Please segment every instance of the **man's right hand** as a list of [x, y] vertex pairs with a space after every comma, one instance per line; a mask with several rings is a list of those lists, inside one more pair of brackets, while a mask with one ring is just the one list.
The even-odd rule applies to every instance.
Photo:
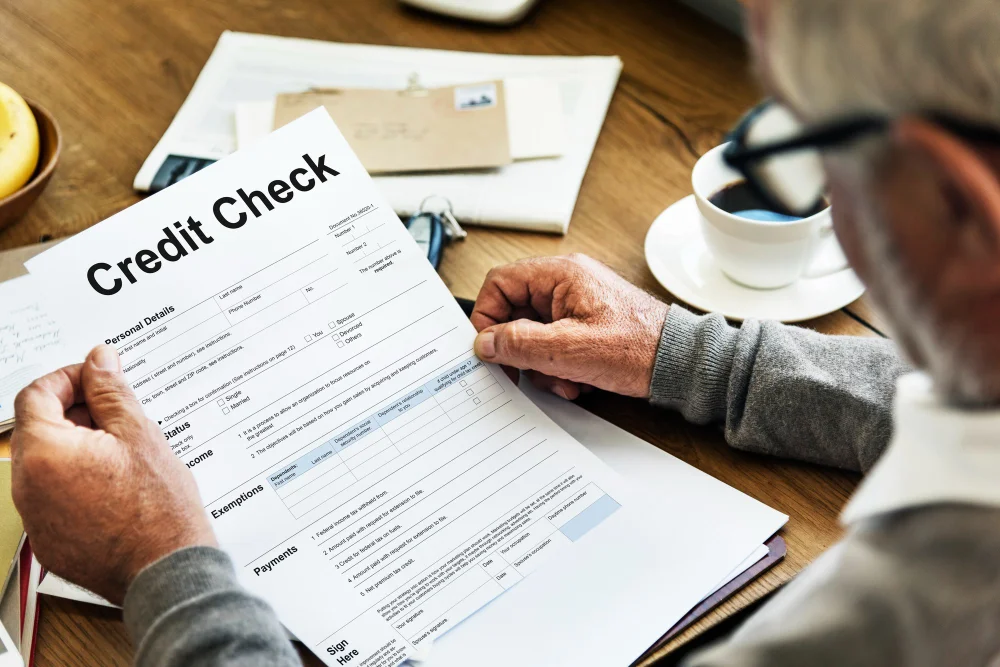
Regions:
[[13, 469], [13, 497], [37, 558], [46, 568], [120, 605], [128, 586], [142, 568], [185, 546], [217, 545], [192, 475], [173, 453], [156, 423], [147, 418], [125, 378], [115, 349], [104, 344], [94, 349], [83, 364], [68, 367], [40, 378], [19, 393], [15, 403], [16, 426], [11, 442]]
[[584, 255], [524, 260], [490, 270], [478, 296], [471, 318], [479, 333], [475, 342], [475, 352], [482, 360], [526, 371], [536, 385], [569, 399], [575, 399], [582, 389], [591, 386], [630, 396], [647, 398], [658, 345], [668, 306], [622, 278], [605, 265]]

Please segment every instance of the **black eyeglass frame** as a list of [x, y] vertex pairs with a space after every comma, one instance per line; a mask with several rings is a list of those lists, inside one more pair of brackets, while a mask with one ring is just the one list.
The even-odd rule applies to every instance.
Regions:
[[[757, 175], [754, 166], [765, 160], [781, 154], [806, 149], [821, 151], [846, 145], [867, 136], [888, 130], [894, 121], [892, 117], [874, 114], [862, 114], [805, 128], [798, 136], [753, 147], [747, 145], [747, 136], [758, 116], [778, 102], [767, 100], [752, 109], [744, 115], [727, 137], [729, 144], [723, 152], [723, 158], [727, 165], [739, 172], [754, 191], [762, 200], [779, 211], [788, 210], [788, 205], [780, 201]], [[986, 142], [1000, 145], [1000, 129], [955, 118], [946, 114], [934, 112], [924, 112], [919, 115], [962, 139], [972, 142]], [[821, 202], [818, 198], [807, 210], [813, 209]]]

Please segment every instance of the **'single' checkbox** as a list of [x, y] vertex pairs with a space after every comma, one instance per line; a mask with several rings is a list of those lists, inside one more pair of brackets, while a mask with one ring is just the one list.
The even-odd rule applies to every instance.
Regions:
[[227, 414], [231, 411], [230, 410], [229, 408], [223, 408], [223, 414]]
[[225, 400], [223, 399], [219, 399], [216, 403], [220, 406], [224, 406], [225, 404]]
[[467, 381], [463, 380], [460, 381], [460, 386], [465, 387], [467, 386]]

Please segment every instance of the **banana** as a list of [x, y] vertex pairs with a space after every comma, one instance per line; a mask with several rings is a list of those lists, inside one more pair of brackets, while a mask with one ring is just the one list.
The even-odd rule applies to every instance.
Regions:
[[33, 114], [24, 99], [8, 86], [0, 82], [0, 199], [17, 191], [32, 178], [39, 156], [39, 137], [37, 123]]

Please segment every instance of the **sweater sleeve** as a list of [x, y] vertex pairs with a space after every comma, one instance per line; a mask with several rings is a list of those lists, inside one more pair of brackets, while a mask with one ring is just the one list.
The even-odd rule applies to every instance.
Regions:
[[257, 666], [285, 667], [300, 666], [301, 662], [273, 611], [265, 602], [251, 595], [239, 585], [232, 562], [223, 551], [207, 547], [190, 547], [170, 554], [143, 570], [128, 589], [124, 604], [124, 621], [136, 648], [135, 667], [188, 667]]
[[891, 434], [891, 405], [897, 377], [909, 370], [893, 343], [884, 339], [823, 335], [809, 330], [769, 321], [746, 320], [739, 329], [731, 326], [719, 315], [696, 316], [676, 306], [671, 306], [663, 327], [650, 388], [652, 403], [680, 411], [688, 420], [698, 423], [722, 423], [728, 444], [742, 450], [798, 459], [854, 470], [869, 470], [887, 445]]

